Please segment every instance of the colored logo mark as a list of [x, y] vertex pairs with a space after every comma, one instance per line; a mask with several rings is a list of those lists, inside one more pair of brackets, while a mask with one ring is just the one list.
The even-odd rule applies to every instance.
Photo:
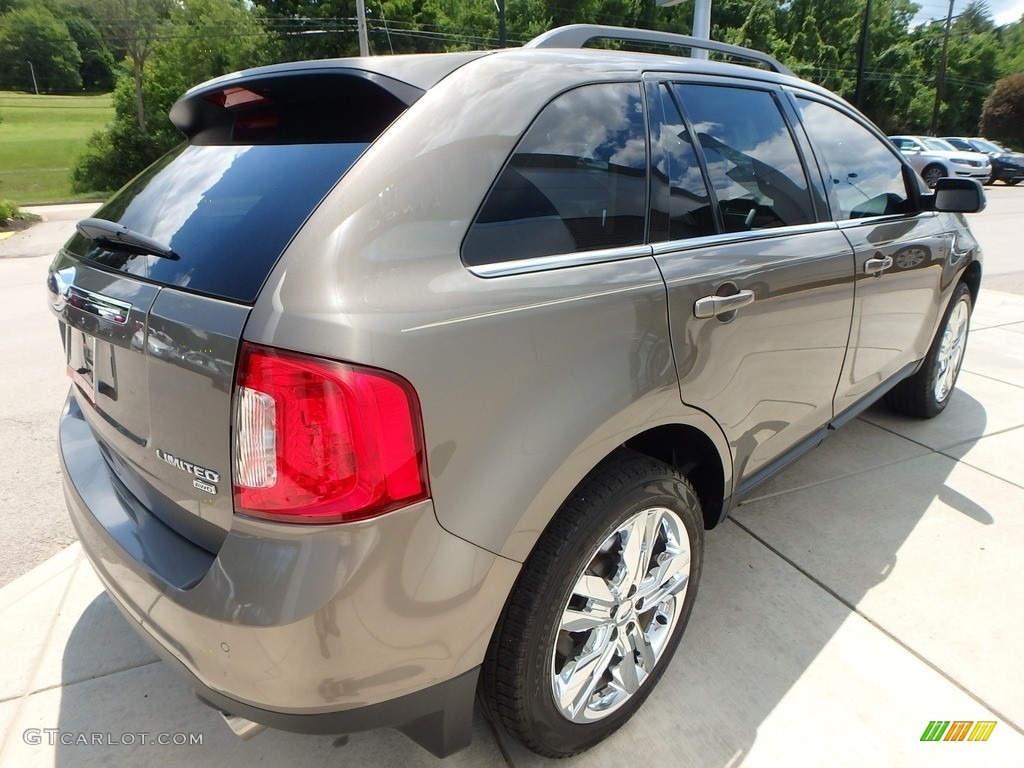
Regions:
[[996, 721], [930, 721], [921, 737], [920, 741], [987, 741], [992, 733], [997, 723]]

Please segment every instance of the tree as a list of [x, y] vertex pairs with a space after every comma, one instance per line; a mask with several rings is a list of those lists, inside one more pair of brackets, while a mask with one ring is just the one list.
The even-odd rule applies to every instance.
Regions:
[[242, 0], [181, 0], [169, 16], [147, 57], [143, 97], [147, 117], [146, 131], [138, 124], [134, 73], [126, 68], [118, 79], [113, 96], [115, 119], [109, 127], [91, 137], [87, 149], [72, 172], [72, 186], [77, 191], [99, 191], [116, 189], [182, 140], [182, 136], [168, 118], [169, 109], [187, 89], [201, 82], [232, 71], [267, 63], [267, 37], [259, 15], [249, 10]]
[[174, 0], [94, 0], [94, 7], [98, 18], [103, 19], [101, 31], [108, 43], [125, 50], [132, 63], [136, 117], [139, 128], [144, 135], [147, 131], [147, 126], [144, 99], [144, 73], [145, 65], [158, 39], [160, 29], [175, 5]]
[[1019, 21], [999, 28], [996, 32], [1000, 39], [1001, 55], [1000, 70], [1003, 75], [1010, 74], [1014, 72], [1024, 71], [1024, 17]]
[[1024, 72], [1018, 72], [998, 80], [983, 106], [980, 127], [981, 131], [984, 136], [1010, 143], [1017, 147], [1024, 147]]
[[358, 55], [358, 43], [355, 17], [356, 13], [355, 0], [253, 0], [253, 5], [262, 10], [266, 19], [268, 32], [272, 33], [275, 58], [280, 61], [289, 60], [303, 60]]
[[70, 35], [78, 47], [81, 54], [80, 72], [83, 88], [89, 91], [100, 92], [108, 92], [114, 88], [116, 63], [114, 55], [96, 25], [96, 20], [91, 14], [91, 8], [87, 6], [66, 6], [59, 17], [66, 23]]
[[0, 71], [6, 74], [0, 86], [22, 90], [33, 90], [38, 85], [39, 90], [47, 92], [64, 92], [80, 90], [82, 83], [79, 71], [81, 57], [78, 47], [70, 35], [66, 24], [58, 19], [46, 7], [25, 7], [12, 10], [0, 17]]

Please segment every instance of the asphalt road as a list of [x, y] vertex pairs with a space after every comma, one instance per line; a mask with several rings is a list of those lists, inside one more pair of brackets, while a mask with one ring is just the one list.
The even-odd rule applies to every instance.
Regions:
[[[68, 387], [55, 319], [46, 308], [44, 281], [48, 262], [73, 231], [74, 223], [92, 213], [94, 205], [63, 205], [30, 209], [44, 216], [46, 221], [0, 241], [0, 360], [4, 361], [0, 378], [0, 510], [0, 587], [62, 550], [76, 538], [65, 511], [56, 452], [56, 424]], [[987, 188], [988, 206], [984, 212], [969, 217], [972, 229], [985, 251], [985, 287], [1024, 295], [1024, 253], [1020, 243], [1024, 218], [1024, 185], [1013, 187], [998, 185]]]
[[987, 206], [983, 213], [968, 216], [972, 231], [982, 245], [984, 257], [983, 283], [989, 289], [1024, 295], [1024, 244], [1021, 239], [1024, 234], [1024, 182], [1014, 187], [998, 184], [986, 188]]

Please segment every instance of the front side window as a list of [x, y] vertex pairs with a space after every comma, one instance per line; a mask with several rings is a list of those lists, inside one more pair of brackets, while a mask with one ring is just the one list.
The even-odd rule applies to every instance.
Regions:
[[548, 104], [529, 128], [485, 200], [463, 243], [463, 259], [470, 266], [644, 243], [646, 216], [646, 133], [640, 89], [638, 83], [607, 83], [585, 86], [566, 92]]
[[797, 98], [805, 127], [820, 156], [819, 161], [833, 196], [833, 205], [839, 209], [834, 212], [837, 219], [848, 219], [910, 212], [913, 207], [903, 174], [903, 165], [885, 143], [856, 121], [832, 107], [813, 100]]
[[765, 91], [731, 87], [689, 84], [675, 84], [674, 89], [691, 124], [706, 161], [709, 178], [719, 205], [725, 232], [733, 232], [810, 223], [816, 220], [808, 184], [793, 138], [772, 95]]

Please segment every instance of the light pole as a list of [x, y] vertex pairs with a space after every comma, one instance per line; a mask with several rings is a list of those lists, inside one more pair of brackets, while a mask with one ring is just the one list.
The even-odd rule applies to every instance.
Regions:
[[936, 77], [935, 97], [930, 128], [930, 135], [936, 135], [941, 100], [943, 96], [947, 59], [948, 46], [953, 15], [953, 8], [955, 0], [950, 0], [945, 26], [941, 55]]
[[369, 56], [369, 51], [366, 15], [365, 0], [356, 0], [357, 14], [357, 27], [359, 42], [360, 56]]
[[503, 48], [507, 47], [506, 15], [505, 0], [493, 0], [495, 6], [497, 11], [499, 30], [499, 47]]
[[863, 110], [863, 101], [864, 79], [869, 51], [870, 21], [872, 4], [872, 0], [867, 0], [863, 20], [858, 61], [857, 78], [854, 104], [858, 110]]
[[[694, 0], [694, 14], [692, 28], [692, 37], [710, 41], [711, 9], [712, 0]], [[697, 59], [707, 59], [708, 53], [705, 49], [693, 48], [690, 53], [691, 57]], [[684, 0], [656, 0], [656, 5], [661, 8], [676, 5]]]
[[36, 77], [34, 71], [34, 67], [31, 61], [28, 61], [30, 68], [31, 77], [32, 77], [35, 95], [39, 96], [39, 92]]

